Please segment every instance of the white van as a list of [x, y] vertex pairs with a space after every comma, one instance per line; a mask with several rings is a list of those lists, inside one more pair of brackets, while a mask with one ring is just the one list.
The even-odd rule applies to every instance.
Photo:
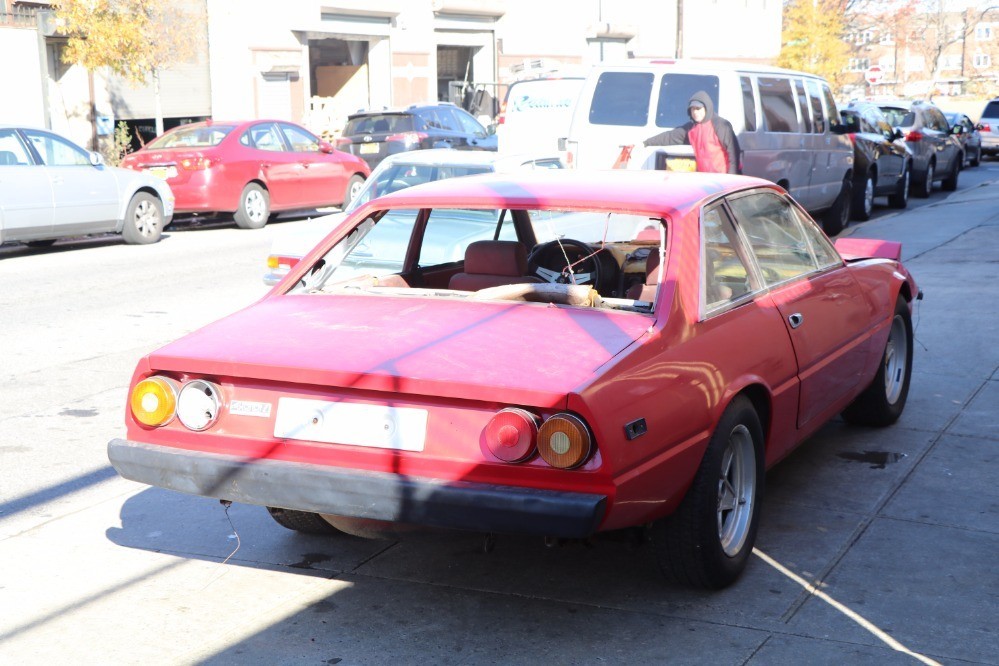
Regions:
[[584, 82], [584, 77], [572, 77], [527, 79], [514, 82], [509, 87], [497, 121], [496, 131], [499, 151], [505, 153], [539, 152], [556, 153], [559, 138], [565, 136], [568, 131], [574, 103]]
[[613, 65], [598, 65], [591, 70], [580, 92], [565, 143], [567, 167], [606, 169], [618, 166], [623, 146], [635, 145], [627, 168], [668, 168], [690, 170], [692, 151], [689, 146], [643, 147], [643, 140], [688, 122], [687, 105], [691, 95], [702, 90], [711, 97], [717, 114], [732, 124], [742, 151], [742, 173], [779, 183], [809, 212], [824, 213], [822, 220], [828, 234], [838, 233], [848, 221], [852, 186], [853, 148], [842, 127], [839, 113], [827, 81], [815, 75], [772, 67], [703, 61], [663, 60], [636, 60]]

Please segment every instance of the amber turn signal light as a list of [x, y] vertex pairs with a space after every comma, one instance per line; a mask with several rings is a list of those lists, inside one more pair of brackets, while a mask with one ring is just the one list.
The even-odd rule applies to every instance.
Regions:
[[592, 448], [592, 438], [586, 424], [579, 418], [569, 413], [559, 413], [547, 419], [540, 428], [538, 435], [538, 453], [550, 466], [561, 469], [572, 469], [584, 463], [590, 455]]
[[154, 376], [143, 380], [136, 384], [130, 398], [130, 405], [132, 413], [136, 420], [143, 425], [151, 427], [161, 426], [171, 421], [175, 414], [177, 402], [177, 387], [174, 381], [161, 376]]

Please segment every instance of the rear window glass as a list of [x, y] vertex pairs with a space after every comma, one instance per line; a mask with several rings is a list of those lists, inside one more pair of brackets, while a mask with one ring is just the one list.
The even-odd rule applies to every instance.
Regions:
[[684, 74], [667, 74], [662, 77], [656, 113], [656, 126], [666, 128], [676, 127], [689, 121], [687, 110], [688, 102], [693, 95], [700, 91], [706, 92], [711, 99], [716, 113], [718, 109], [718, 92], [719, 84], [717, 76]]
[[641, 126], [647, 125], [649, 103], [654, 80], [653, 73], [631, 72], [605, 72], [600, 75], [596, 84], [589, 113], [589, 119], [592, 124], [605, 125]]
[[882, 107], [881, 109], [890, 125], [894, 127], [910, 127], [915, 124], [915, 113], [902, 109], [891, 107]]
[[382, 114], [353, 118], [348, 121], [342, 133], [347, 136], [381, 133], [398, 133], [411, 131], [414, 129], [412, 116], [403, 114]]
[[147, 144], [147, 148], [159, 149], [176, 148], [193, 148], [217, 146], [235, 127], [231, 125], [212, 125], [206, 126], [180, 128], [159, 137]]
[[988, 103], [982, 115], [984, 117], [994, 118], [999, 117], [999, 101], [993, 101]]
[[761, 77], [757, 80], [767, 129], [772, 132], [798, 132], [800, 129], [795, 104], [794, 93], [789, 79]]

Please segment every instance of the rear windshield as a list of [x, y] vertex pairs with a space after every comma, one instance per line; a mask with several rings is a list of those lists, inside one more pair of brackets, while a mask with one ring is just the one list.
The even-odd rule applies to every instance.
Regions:
[[198, 148], [216, 146], [234, 129], [234, 125], [211, 125], [176, 129], [157, 138], [147, 144], [147, 148], [157, 149], [178, 148]]
[[634, 126], [638, 127], [647, 125], [649, 103], [654, 80], [653, 73], [629, 72], [605, 72], [600, 75], [596, 84], [589, 112], [589, 123], [601, 125]]
[[699, 91], [706, 92], [711, 99], [716, 113], [718, 109], [718, 97], [719, 81], [717, 76], [707, 75], [681, 74], [665, 74], [661, 81], [656, 116], [656, 126], [666, 128], [672, 128], [683, 124], [689, 121], [687, 111], [689, 99]]
[[382, 114], [359, 117], [348, 120], [344, 130], [343, 135], [350, 136], [364, 134], [389, 133], [397, 133], [413, 131], [413, 116], [404, 114]]
[[999, 118], [999, 101], [993, 101], [988, 103], [981, 117], [995, 118]]
[[894, 127], [912, 127], [915, 123], [915, 113], [892, 107], [882, 107], [881, 109], [890, 125]]

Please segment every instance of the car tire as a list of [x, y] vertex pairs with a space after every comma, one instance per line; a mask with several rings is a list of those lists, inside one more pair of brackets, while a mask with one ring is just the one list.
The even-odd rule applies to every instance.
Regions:
[[650, 534], [658, 565], [666, 576], [681, 583], [707, 589], [720, 589], [733, 583], [744, 569], [754, 545], [757, 531], [764, 478], [763, 433], [759, 417], [751, 401], [746, 396], [737, 396], [723, 413], [689, 489], [674, 513], [653, 523]]
[[964, 155], [962, 152], [954, 163], [951, 174], [947, 178], [942, 181], [942, 190], [951, 192], [956, 191], [958, 187], [958, 179], [964, 163]]
[[927, 198], [932, 194], [935, 163], [931, 160], [927, 166], [926, 172], [922, 178], [917, 178], [913, 179], [912, 188], [912, 194], [919, 198]]
[[908, 206], [908, 201], [911, 184], [911, 164], [907, 163], [903, 167], [903, 171], [897, 182], [895, 192], [888, 197], [889, 204], [892, 208], [899, 209], [904, 209]]
[[234, 220], [239, 228], [248, 229], [259, 229], [265, 227], [270, 215], [269, 192], [258, 183], [249, 183], [244, 188], [239, 199], [239, 207], [234, 214]]
[[355, 174], [349, 179], [346, 189], [343, 201], [341, 205], [341, 209], [346, 209], [353, 200], [357, 197], [364, 185], [365, 180], [363, 176]]
[[823, 228], [828, 236], [833, 236], [837, 234], [845, 228], [849, 222], [851, 198], [852, 198], [852, 183], [849, 177], [845, 177], [843, 181], [839, 195], [831, 208], [827, 210], [823, 216]]
[[980, 165], [982, 157], [982, 152], [980, 147], [979, 147], [970, 161], [970, 167], [977, 167]]
[[122, 231], [123, 240], [128, 244], [150, 244], [158, 242], [162, 236], [164, 216], [162, 203], [157, 197], [147, 192], [137, 192], [132, 198], [126, 210]]
[[323, 535], [335, 534], [339, 531], [317, 513], [306, 512], [274, 507], [266, 507], [269, 514], [273, 520], [283, 527], [301, 533]]
[[861, 221], [866, 221], [870, 219], [873, 210], [873, 206], [875, 187], [875, 176], [871, 170], [865, 176], [863, 180], [856, 183], [852, 194], [851, 215], [851, 219]]
[[844, 420], [852, 424], [881, 427], [893, 424], [900, 416], [906, 404], [912, 370], [913, 340], [911, 317], [907, 301], [900, 295], [897, 300], [891, 326], [879, 369], [871, 383], [842, 413]]

